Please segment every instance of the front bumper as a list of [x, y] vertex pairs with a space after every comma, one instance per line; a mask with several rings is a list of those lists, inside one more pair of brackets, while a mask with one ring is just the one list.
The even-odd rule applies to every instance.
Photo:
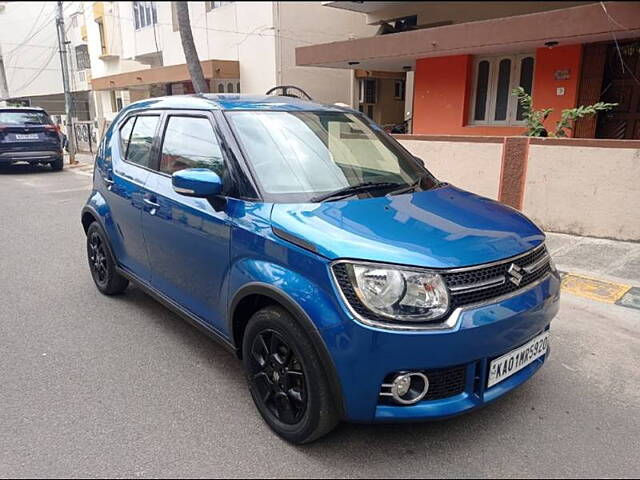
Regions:
[[[481, 406], [498, 398], [526, 381], [541, 367], [548, 353], [512, 376], [490, 388], [486, 388], [489, 362], [523, 344], [548, 328], [559, 307], [560, 280], [556, 274], [549, 274], [538, 282], [507, 298], [480, 306], [471, 306], [459, 312], [454, 327], [444, 330], [408, 331], [385, 330], [363, 325], [352, 319], [340, 329], [323, 330], [323, 337], [333, 357], [341, 382], [346, 419], [359, 422], [374, 422], [437, 419], [457, 415]], [[389, 374], [400, 371], [422, 371], [446, 368], [464, 365], [466, 373], [463, 393], [438, 400], [424, 400], [412, 406], [388, 405], [381, 401], [379, 395], [381, 385]]]

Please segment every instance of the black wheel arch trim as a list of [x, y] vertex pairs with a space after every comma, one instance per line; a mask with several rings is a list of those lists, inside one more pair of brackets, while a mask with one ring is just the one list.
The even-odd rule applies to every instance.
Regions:
[[228, 316], [228, 326], [229, 336], [234, 344], [236, 352], [241, 353], [241, 345], [235, 345], [233, 317], [237, 307], [244, 298], [251, 295], [262, 295], [267, 297], [281, 305], [292, 314], [294, 318], [308, 335], [324, 367], [333, 397], [336, 401], [336, 407], [341, 418], [344, 418], [345, 411], [344, 398], [342, 394], [342, 389], [335, 365], [317, 327], [308, 315], [297, 302], [286, 293], [272, 285], [260, 282], [250, 282], [237, 291], [229, 305]]
[[94, 218], [94, 219], [100, 226], [104, 233], [104, 225], [102, 224], [102, 220], [100, 215], [98, 213], [93, 206], [89, 205], [86, 205], [82, 208], [80, 218], [81, 216], [81, 223], [85, 214], [87, 213], [91, 214]]
[[81, 214], [81, 223], [83, 218], [86, 212], [90, 214], [94, 217], [94, 222], [91, 222], [97, 224], [101, 232], [110, 255], [117, 267], [119, 266], [116, 256], [115, 256], [105, 229], [100, 216], [97, 212], [93, 207], [87, 205], [82, 209]]

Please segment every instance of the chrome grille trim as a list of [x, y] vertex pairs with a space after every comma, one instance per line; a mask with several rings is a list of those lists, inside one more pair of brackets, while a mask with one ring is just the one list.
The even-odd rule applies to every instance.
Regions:
[[450, 292], [455, 293], [480, 290], [493, 287], [498, 286], [502, 284], [506, 281], [505, 277], [501, 275], [502, 276], [495, 277], [486, 281], [478, 282], [473, 283], [468, 285], [462, 285], [449, 288]]

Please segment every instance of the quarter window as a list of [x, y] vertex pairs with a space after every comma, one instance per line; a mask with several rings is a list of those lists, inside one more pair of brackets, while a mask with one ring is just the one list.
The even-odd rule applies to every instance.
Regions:
[[127, 150], [129, 143], [132, 129], [135, 122], [135, 117], [131, 117], [126, 120], [124, 124], [120, 130], [120, 139], [121, 153], [122, 157], [126, 158]]
[[470, 124], [506, 125], [518, 125], [523, 123], [523, 112], [512, 92], [515, 87], [521, 86], [531, 95], [533, 84], [535, 58], [533, 54], [520, 54], [476, 58], [474, 62], [473, 93], [471, 100], [471, 107]]
[[126, 160], [132, 163], [149, 168], [151, 165], [151, 151], [155, 134], [159, 120], [159, 116], [146, 116], [138, 116], [133, 127], [126, 153]]
[[220, 146], [211, 123], [207, 118], [199, 117], [193, 117], [171, 116], [167, 122], [162, 149], [162, 156], [160, 164], [160, 171], [170, 175], [180, 170], [188, 168], [207, 168], [222, 176], [225, 168]]

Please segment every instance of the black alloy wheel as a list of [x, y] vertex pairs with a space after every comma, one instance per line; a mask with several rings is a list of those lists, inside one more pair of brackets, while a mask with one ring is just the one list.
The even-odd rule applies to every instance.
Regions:
[[242, 355], [245, 373], [253, 400], [260, 414], [273, 431], [286, 440], [296, 444], [310, 443], [328, 433], [338, 424], [340, 417], [335, 406], [341, 399], [334, 397], [325, 372], [325, 364], [321, 359], [309, 336], [301, 325], [300, 321], [279, 305], [269, 305], [254, 313], [249, 320], [242, 339]]
[[261, 332], [254, 338], [251, 348], [251, 378], [252, 386], [258, 394], [258, 398], [275, 418], [288, 425], [294, 425], [300, 421], [304, 415], [307, 408], [307, 394], [304, 371], [295, 351], [276, 331], [269, 329]]
[[98, 286], [106, 287], [109, 277], [109, 268], [106, 248], [101, 237], [97, 231], [92, 231], [88, 238], [89, 260], [91, 271], [94, 280]]
[[127, 288], [129, 281], [116, 271], [116, 265], [102, 230], [96, 221], [87, 228], [87, 251], [88, 261], [92, 277], [97, 288], [105, 295], [113, 295], [121, 293]]

